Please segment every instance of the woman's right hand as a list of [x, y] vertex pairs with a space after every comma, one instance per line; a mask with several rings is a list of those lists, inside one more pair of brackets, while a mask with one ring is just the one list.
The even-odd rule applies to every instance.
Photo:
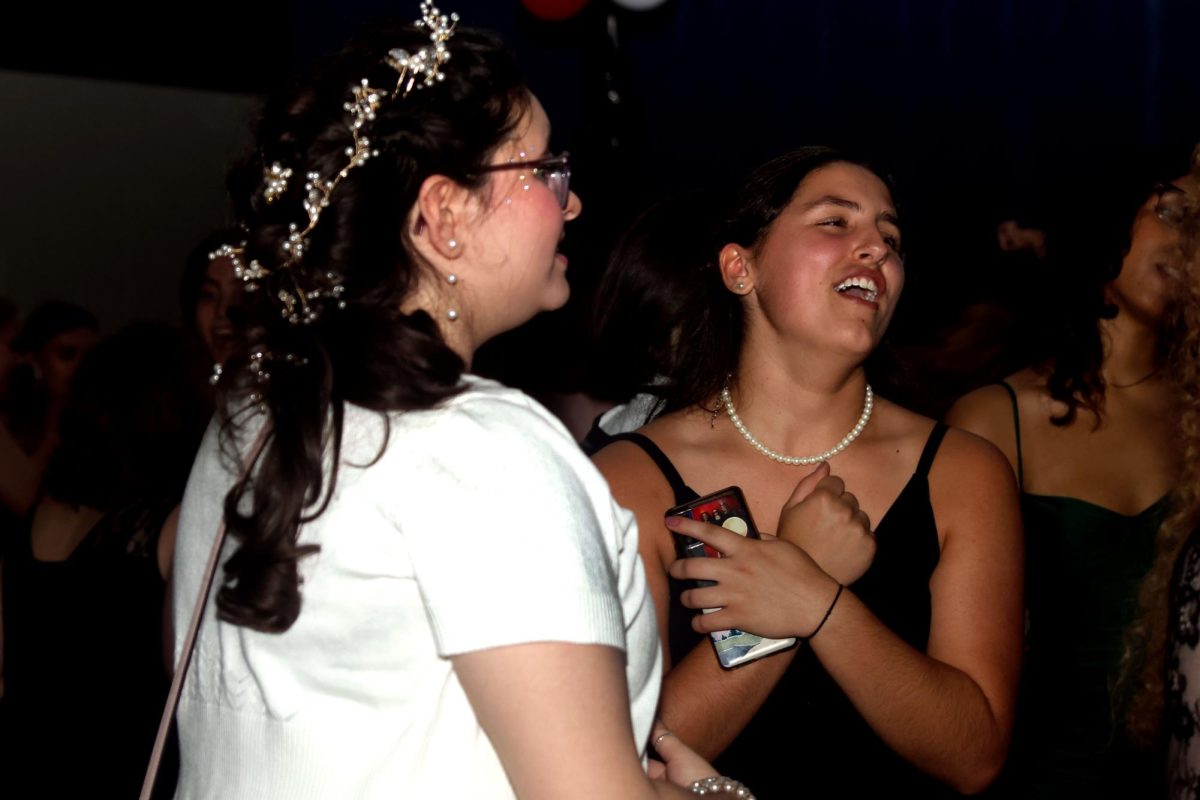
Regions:
[[[650, 758], [648, 773], [652, 779], [667, 781], [675, 786], [688, 791], [695, 782], [719, 775], [717, 770], [706, 760], [669, 730], [658, 719], [652, 733], [653, 748], [662, 761]], [[709, 792], [709, 796], [716, 798], [737, 798], [736, 792], [722, 792], [718, 794]]]
[[650, 758], [648, 772], [651, 778], [665, 780], [686, 789], [696, 781], [719, 774], [712, 765], [665, 727], [660, 719], [656, 723], [651, 735], [654, 751], [661, 760]]
[[822, 462], [799, 482], [781, 512], [777, 536], [801, 548], [829, 575], [843, 585], [850, 585], [866, 572], [875, 557], [876, 543], [869, 518], [861, 511], [856, 497], [845, 489], [844, 481], [831, 473], [828, 462]]
[[837, 582], [800, 548], [790, 542], [776, 537], [750, 539], [716, 525], [671, 515], [664, 520], [668, 528], [698, 540], [720, 552], [722, 558], [680, 558], [670, 565], [669, 574], [679, 580], [710, 582], [681, 592], [680, 600], [685, 607], [708, 610], [692, 618], [693, 631], [705, 633], [735, 628], [771, 638], [811, 635], [820, 622], [837, 590]]

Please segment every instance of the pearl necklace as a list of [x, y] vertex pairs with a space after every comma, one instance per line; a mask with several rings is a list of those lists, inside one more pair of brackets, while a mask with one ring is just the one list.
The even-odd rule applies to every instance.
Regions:
[[824, 461], [841, 452], [861, 434], [871, 417], [873, 409], [873, 392], [869, 384], [866, 387], [864, 406], [859, 419], [849, 433], [831, 449], [814, 456], [788, 456], [772, 450], [759, 441], [746, 427], [736, 412], [728, 385], [722, 387], [721, 398], [726, 411], [735, 428], [749, 443], [766, 456], [778, 462], [789, 465], [809, 465]]

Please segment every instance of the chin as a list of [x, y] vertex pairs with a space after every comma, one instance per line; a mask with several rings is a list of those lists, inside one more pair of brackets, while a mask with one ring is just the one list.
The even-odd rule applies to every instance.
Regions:
[[564, 277], [559, 277], [547, 293], [546, 300], [543, 306], [543, 310], [548, 311], [553, 311], [563, 307], [570, 298], [570, 288], [569, 284]]
[[834, 348], [842, 353], [848, 358], [860, 363], [866, 361], [878, 347], [880, 343], [880, 337], [875, 336], [873, 332], [865, 331], [859, 331], [852, 335], [848, 335], [840, 338]]

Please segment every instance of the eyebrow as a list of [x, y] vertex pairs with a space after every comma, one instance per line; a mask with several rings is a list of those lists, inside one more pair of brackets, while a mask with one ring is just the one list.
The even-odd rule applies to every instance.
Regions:
[[[810, 210], [817, 207], [825, 205], [831, 205], [858, 212], [862, 211], [861, 205], [853, 201], [833, 195], [826, 195], [810, 203], [804, 205], [804, 210]], [[888, 211], [884, 211], [879, 214], [877, 219], [887, 222], [899, 228], [901, 223], [895, 213]]]
[[1183, 194], [1185, 193], [1183, 189], [1172, 183], [1168, 182], [1161, 182], [1154, 187], [1153, 193], [1159, 196], [1169, 193], [1176, 193]]
[[845, 208], [856, 211], [862, 211], [861, 206], [856, 202], [832, 195], [827, 195], [805, 205], [803, 209], [807, 210], [824, 205], [832, 205]]

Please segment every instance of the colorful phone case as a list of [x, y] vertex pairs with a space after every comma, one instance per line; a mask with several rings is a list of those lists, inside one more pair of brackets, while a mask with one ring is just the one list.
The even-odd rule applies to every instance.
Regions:
[[[760, 538], [751, 518], [748, 507], [739, 487], [732, 486], [668, 510], [667, 515], [682, 516], [717, 525], [749, 538]], [[710, 632], [710, 637], [720, 664], [726, 668], [731, 668], [792, 646], [796, 643], [796, 638], [770, 639], [736, 629]], [[719, 552], [697, 540], [680, 533], [674, 533], [679, 557], [722, 557]], [[712, 586], [712, 581], [695, 581], [696, 586]], [[703, 613], [711, 613], [719, 609], [703, 609]]]

